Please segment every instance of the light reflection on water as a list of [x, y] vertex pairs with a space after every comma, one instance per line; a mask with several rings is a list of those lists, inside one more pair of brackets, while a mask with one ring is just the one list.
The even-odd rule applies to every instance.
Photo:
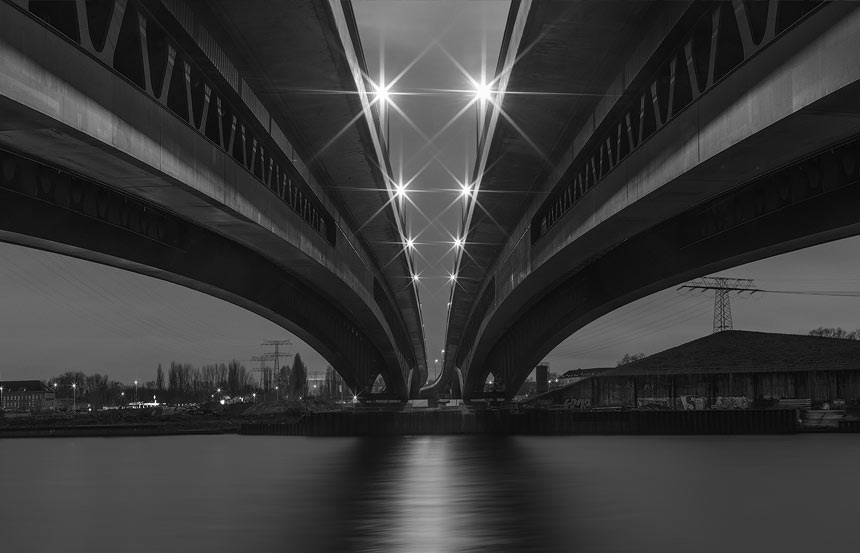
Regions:
[[653, 552], [683, 549], [693, 551], [808, 551], [822, 548], [858, 551], [855, 531], [860, 495], [860, 437], [847, 435], [817, 436], [711, 437], [418, 437], [383, 439], [218, 436], [98, 439], [0, 440], [0, 551], [194, 551], [311, 552], [315, 551], [442, 552], [501, 551]]

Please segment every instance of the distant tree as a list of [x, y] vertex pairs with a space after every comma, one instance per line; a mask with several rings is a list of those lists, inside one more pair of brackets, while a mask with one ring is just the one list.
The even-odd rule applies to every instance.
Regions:
[[57, 397], [67, 397], [71, 398], [73, 394], [72, 389], [74, 383], [76, 387], [75, 395], [80, 398], [86, 385], [86, 376], [83, 372], [77, 371], [67, 371], [48, 382], [49, 387], [53, 387], [54, 383], [57, 383]]
[[290, 388], [289, 393], [291, 398], [303, 397], [307, 395], [307, 368], [304, 364], [299, 353], [296, 353], [293, 362], [292, 370], [290, 372]]
[[164, 375], [161, 363], [159, 363], [157, 368], [157, 372], [155, 384], [156, 392], [161, 393], [164, 389]]
[[233, 395], [239, 395], [247, 393], [253, 388], [251, 373], [239, 361], [234, 359], [228, 364], [227, 371], [227, 387]]
[[320, 395], [328, 399], [334, 398], [337, 394], [337, 374], [333, 368], [330, 365], [326, 367], [324, 385]]
[[617, 366], [621, 366], [637, 361], [646, 357], [646, 354], [639, 352], [641, 353], [629, 354], [625, 354], [623, 358], [617, 362]]
[[280, 368], [275, 376], [275, 385], [278, 388], [280, 397], [288, 397], [291, 389], [290, 378], [290, 374], [291, 370], [289, 366], [285, 365]]
[[809, 336], [854, 340], [860, 340], [860, 329], [853, 331], [849, 331], [845, 330], [840, 327], [824, 328], [826, 327], [819, 327], [809, 331]]

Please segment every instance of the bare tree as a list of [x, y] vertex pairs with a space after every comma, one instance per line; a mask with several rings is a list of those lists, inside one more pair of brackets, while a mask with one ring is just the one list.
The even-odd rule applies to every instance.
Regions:
[[621, 366], [637, 361], [646, 357], [646, 354], [639, 352], [641, 353], [629, 354], [625, 354], [623, 358], [617, 362], [617, 366]]
[[840, 327], [819, 327], [809, 331], [809, 335], [812, 336], [842, 339], [856, 340], [860, 339], [860, 329], [853, 331], [849, 331], [845, 330]]

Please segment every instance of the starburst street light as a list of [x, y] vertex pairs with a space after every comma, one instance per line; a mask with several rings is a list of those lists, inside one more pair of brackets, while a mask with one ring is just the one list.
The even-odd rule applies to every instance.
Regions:
[[457, 280], [457, 275], [453, 273], [449, 275], [449, 280], [450, 282], [455, 283]]
[[475, 99], [483, 103], [491, 101], [493, 92], [489, 84], [485, 83], [483, 80], [479, 82], [477, 81], [473, 82]]
[[485, 124], [485, 116], [487, 104], [492, 103], [493, 89], [482, 78], [480, 81], [472, 80], [474, 98], [472, 102], [476, 104], [476, 147], [479, 151]]
[[417, 274], [413, 274], [412, 278], [413, 282], [419, 282], [420, 278], [419, 274], [415, 273]]
[[468, 198], [471, 196], [472, 192], [472, 187], [469, 183], [465, 183], [461, 185], [460, 196], [463, 198]]
[[409, 237], [406, 242], [406, 244], [407, 248], [411, 250], [414, 249], [415, 245], [414, 239], [410, 237]]
[[455, 249], [459, 249], [463, 247], [464, 243], [463, 239], [459, 237], [455, 237], [453, 244]]
[[380, 105], [386, 105], [391, 102], [391, 93], [390, 91], [391, 85], [380, 85], [374, 84], [376, 100]]
[[391, 96], [391, 84], [386, 85], [373, 83], [375, 91], [375, 102], [378, 106], [380, 122], [380, 127], [384, 133], [384, 140], [386, 151], [389, 149], [390, 126], [389, 105], [393, 103]]
[[406, 185], [401, 182], [396, 183], [394, 188], [395, 192], [395, 197], [399, 199], [406, 199], [407, 195], [406, 190]]

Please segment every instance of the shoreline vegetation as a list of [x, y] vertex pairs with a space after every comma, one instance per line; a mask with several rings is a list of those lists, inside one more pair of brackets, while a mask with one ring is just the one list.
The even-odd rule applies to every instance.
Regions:
[[403, 406], [393, 407], [347, 406], [330, 402], [284, 400], [262, 403], [206, 404], [202, 406], [122, 409], [77, 413], [56, 413], [0, 417], [0, 438], [53, 437], [103, 437], [216, 434], [330, 436], [466, 434], [755, 434], [821, 432], [859, 432], [858, 416], [840, 411], [805, 411], [790, 409], [763, 409], [702, 411], [659, 411], [639, 410], [617, 411], [587, 411], [540, 409], [502, 410], [474, 406], [469, 408], [413, 409]]
[[217, 434], [238, 433], [241, 423], [264, 421], [292, 424], [307, 414], [332, 409], [329, 405], [311, 401], [282, 400], [263, 403], [237, 403], [222, 405], [217, 402], [212, 402], [199, 406], [168, 406], [134, 409], [130, 408], [103, 410], [87, 412], [48, 412], [18, 416], [10, 413], [0, 414], [0, 438], [72, 436], [131, 436]]

